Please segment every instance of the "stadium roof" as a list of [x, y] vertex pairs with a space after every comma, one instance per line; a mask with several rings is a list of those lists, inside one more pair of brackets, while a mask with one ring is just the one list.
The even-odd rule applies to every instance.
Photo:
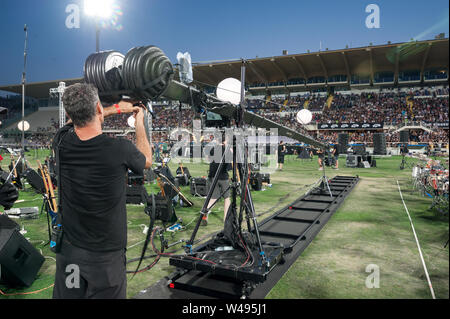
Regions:
[[[264, 89], [271, 83], [281, 83], [281, 87], [287, 82], [294, 79], [304, 79], [306, 83], [298, 85], [306, 88], [350, 84], [353, 75], [370, 78], [369, 85], [374, 82], [374, 77], [380, 72], [385, 72], [393, 74], [393, 81], [386, 84], [397, 84], [399, 79], [399, 73], [406, 71], [420, 71], [420, 80], [415, 82], [421, 83], [425, 71], [431, 69], [445, 71], [448, 77], [449, 60], [449, 38], [423, 41], [419, 41], [354, 48], [349, 48], [338, 50], [313, 52], [252, 59], [246, 59], [246, 83], [255, 88]], [[216, 86], [222, 80], [229, 77], [240, 78], [240, 71], [242, 60], [232, 60], [227, 61], [200, 63], [193, 63], [193, 76], [197, 85], [204, 86]], [[35, 98], [48, 98], [50, 88], [56, 88], [61, 81], [69, 85], [83, 80], [81, 77], [56, 81], [28, 83], [26, 87], [26, 95]], [[21, 85], [1, 86], [0, 90], [21, 94]], [[324, 79], [320, 81], [307, 81], [315, 77]], [[344, 76], [334, 82], [335, 76]]]
[[[26, 93], [25, 91], [26, 96], [31, 97], [38, 99], [47, 98], [49, 97], [49, 93], [51, 88], [57, 88], [60, 82], [65, 82], [67, 86], [83, 81], [83, 78], [74, 78], [72, 79], [68, 79], [40, 82], [26, 83]], [[14, 85], [4, 86], [0, 87], [0, 90], [3, 91], [20, 94], [22, 93], [22, 88], [21, 84], [16, 84], [18, 85]]]
[[[342, 75], [347, 77], [347, 81], [351, 79], [353, 75], [374, 77], [378, 72], [392, 72], [398, 81], [398, 74], [403, 71], [420, 71], [421, 76], [426, 70], [439, 69], [448, 72], [449, 50], [449, 38], [445, 39], [371, 46], [330, 51], [326, 51], [261, 58], [247, 59], [246, 83], [251, 84], [259, 83], [264, 84], [276, 82], [287, 82], [293, 79], [310, 79], [316, 77], [322, 77], [329, 81], [330, 77]], [[194, 79], [199, 82], [215, 86], [223, 79], [229, 77], [240, 78], [240, 68], [242, 61], [224, 61], [226, 62], [206, 63], [194, 65]]]

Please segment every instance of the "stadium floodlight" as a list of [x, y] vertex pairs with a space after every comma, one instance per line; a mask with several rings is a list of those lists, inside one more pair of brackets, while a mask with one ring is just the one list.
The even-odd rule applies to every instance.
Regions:
[[113, 0], [85, 0], [84, 3], [84, 7], [85, 13], [86, 15], [101, 18], [108, 18], [112, 15], [113, 9]]
[[241, 82], [238, 80], [234, 78], [226, 78], [218, 84], [216, 92], [216, 95], [219, 100], [232, 103], [232, 104], [237, 105], [240, 103], [241, 99]]
[[86, 15], [90, 16], [95, 17], [96, 21], [96, 52], [100, 51], [99, 39], [100, 35], [100, 30], [99, 19], [106, 19], [112, 16], [113, 12], [113, 0], [84, 0], [84, 10]]
[[30, 129], [30, 125], [29, 122], [25, 121], [20, 121], [18, 124], [18, 129], [23, 132], [25, 132], [29, 130]]
[[306, 125], [310, 123], [312, 119], [312, 115], [311, 111], [310, 111], [306, 109], [301, 109], [297, 114], [297, 121], [301, 124]]

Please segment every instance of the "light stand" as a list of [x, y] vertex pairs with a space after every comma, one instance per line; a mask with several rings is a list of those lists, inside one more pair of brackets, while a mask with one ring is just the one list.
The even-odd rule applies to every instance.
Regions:
[[329, 184], [329, 180], [325, 173], [325, 169], [326, 165], [325, 165], [324, 161], [322, 162], [323, 174], [321, 178], [321, 182], [320, 187], [322, 192], [324, 192], [328, 191], [330, 197], [333, 197]]
[[323, 169], [323, 176], [321, 178], [321, 187], [322, 191], [328, 191], [330, 197], [333, 197], [329, 184], [329, 180], [327, 176], [325, 174], [325, 169]]
[[98, 53], [100, 50], [99, 37], [100, 39], [100, 31], [99, 20], [97, 17], [95, 22], [96, 26], [96, 52]]
[[26, 73], [27, 51], [27, 43], [28, 35], [27, 26], [25, 23], [24, 30], [25, 34], [24, 55], [24, 66], [22, 76], [22, 132], [21, 147], [23, 166], [21, 167], [25, 168], [25, 150], [24, 146], [25, 140], [25, 125], [24, 121], [25, 113], [25, 93]]

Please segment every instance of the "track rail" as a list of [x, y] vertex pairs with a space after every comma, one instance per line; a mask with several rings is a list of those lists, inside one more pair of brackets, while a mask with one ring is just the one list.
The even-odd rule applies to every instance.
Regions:
[[329, 181], [332, 198], [326, 188], [320, 186], [313, 189], [290, 204], [284, 207], [260, 223], [259, 228], [262, 242], [267, 244], [272, 243], [282, 244], [284, 251], [283, 258], [268, 274], [265, 281], [259, 284], [235, 279], [197, 270], [179, 268], [167, 278], [163, 279], [153, 286], [139, 293], [135, 298], [139, 299], [156, 298], [190, 299], [199, 298], [264, 298], [316, 236], [336, 211], [358, 182], [359, 177], [337, 176]]

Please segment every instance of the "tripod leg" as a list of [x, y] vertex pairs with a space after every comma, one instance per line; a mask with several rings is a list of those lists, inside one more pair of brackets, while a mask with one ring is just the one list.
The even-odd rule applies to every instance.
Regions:
[[326, 177], [325, 176], [325, 181], [328, 191], [330, 195], [330, 197], [333, 197], [329, 184], [328, 178]]
[[332, 193], [330, 188], [328, 179], [325, 173], [325, 165], [323, 165], [323, 173], [321, 185], [322, 189], [322, 191], [326, 192], [327, 189], [330, 196], [331, 197], [333, 197]]
[[213, 180], [212, 182], [205, 201], [197, 221], [193, 232], [189, 240], [186, 244], [186, 252], [191, 253], [193, 242], [194, 244], [195, 237], [197, 233], [201, 223], [202, 218], [207, 214], [208, 210], [209, 202], [213, 194], [213, 192], [216, 186], [219, 179], [219, 175], [222, 169], [225, 164], [226, 158], [225, 160], [225, 155], [227, 152], [226, 150], [223, 155], [220, 163]]
[[[243, 170], [243, 178], [244, 176], [243, 183], [243, 188], [244, 192], [241, 192], [241, 210], [244, 204], [245, 204], [247, 216], [248, 229], [249, 233], [251, 229], [250, 218], [253, 222], [253, 226], [254, 232], [256, 236], [257, 243], [260, 254], [261, 255], [263, 264], [269, 267], [269, 262], [266, 257], [265, 253], [262, 246], [258, 225], [256, 218], [255, 207], [254, 209], [253, 201], [250, 189], [248, 182], [248, 159], [247, 155], [248, 147], [247, 143], [244, 140], [244, 165], [239, 165]], [[236, 160], [236, 155], [234, 155], [234, 160]], [[248, 214], [252, 215], [248, 219]], [[239, 159], [241, 161], [241, 155]]]
[[262, 246], [259, 230], [254, 207], [252, 198], [250, 190], [248, 184], [246, 187], [247, 198], [247, 202], [250, 209], [251, 217], [253, 224], [254, 232], [256, 236], [259, 251], [262, 258], [264, 264], [268, 267], [270, 266], [269, 262], [266, 257], [265, 253]]

